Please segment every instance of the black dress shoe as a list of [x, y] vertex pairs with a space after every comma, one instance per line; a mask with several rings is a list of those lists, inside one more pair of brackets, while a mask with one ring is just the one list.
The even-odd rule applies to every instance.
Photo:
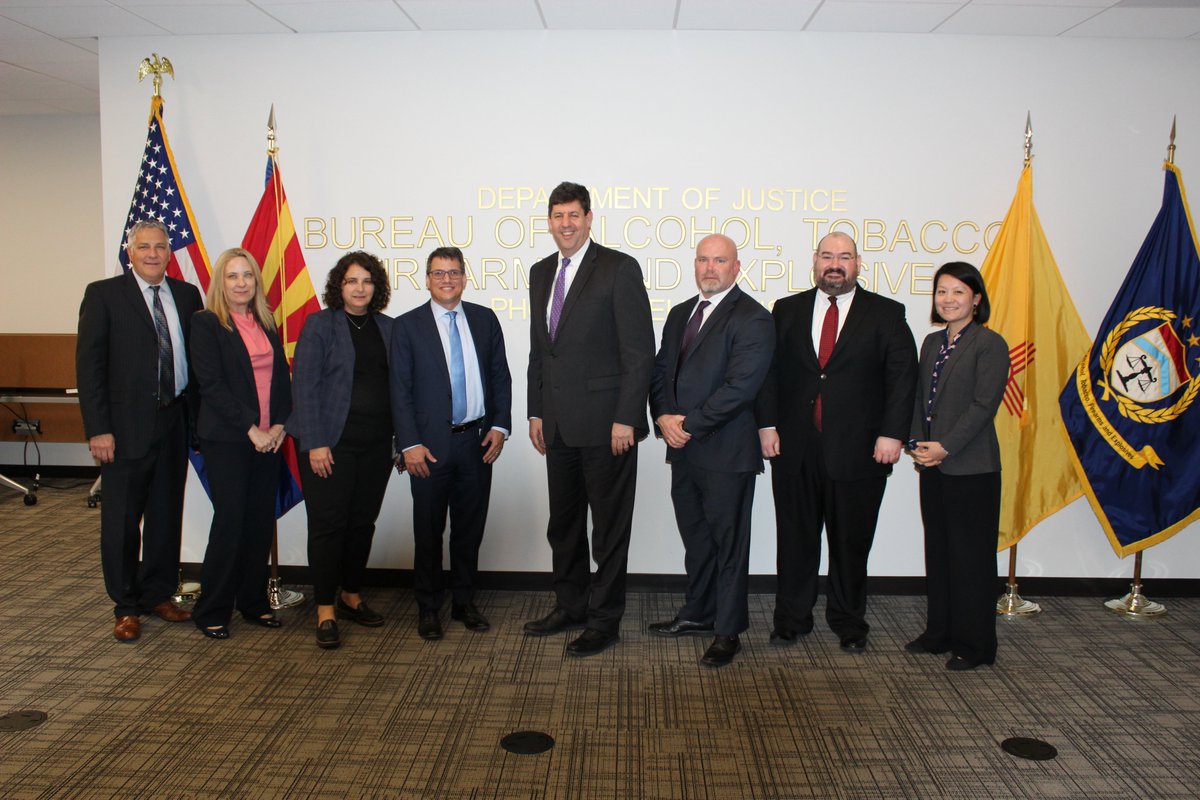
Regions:
[[675, 637], [694, 634], [711, 633], [714, 629], [714, 624], [689, 621], [676, 617], [669, 621], [651, 623], [647, 629], [649, 633], [660, 636], [669, 637]]
[[339, 630], [336, 620], [326, 620], [318, 624], [316, 635], [316, 643], [319, 648], [326, 649], [330, 649], [339, 647], [341, 643]]
[[928, 645], [921, 636], [905, 645], [904, 651], [915, 654], [940, 654], [948, 652], [949, 648], [932, 646]]
[[418, 633], [421, 638], [430, 641], [439, 640], [443, 637], [443, 633], [440, 622], [438, 611], [434, 609], [424, 609], [419, 612]]
[[451, 619], [459, 621], [469, 630], [477, 632], [484, 632], [490, 629], [490, 624], [473, 603], [469, 603], [463, 606], [453, 606], [451, 612]]
[[844, 651], [856, 653], [861, 653], [865, 651], [867, 639], [866, 634], [849, 634], [841, 637], [840, 642], [840, 646]]
[[741, 648], [738, 636], [725, 636], [717, 635], [700, 660], [701, 664], [708, 667], [721, 667], [731, 663]]
[[780, 626], [777, 626], [771, 633], [769, 639], [770, 643], [779, 646], [785, 646], [793, 644], [798, 640], [799, 634], [796, 630]]
[[359, 606], [354, 608], [345, 603], [339, 595], [335, 604], [338, 615], [346, 618], [366, 627], [378, 627], [384, 625], [384, 619], [381, 614], [370, 608], [365, 601], [360, 601]]
[[963, 671], [972, 670], [985, 663], [993, 663], [989, 662], [978, 661], [959, 656], [953, 656], [946, 662], [946, 669], [950, 671]]
[[221, 626], [213, 627], [197, 626], [204, 636], [213, 639], [222, 640], [230, 638], [230, 634], [227, 624]]
[[245, 621], [266, 628], [274, 629], [282, 627], [282, 621], [273, 614], [265, 616], [244, 616]]
[[556, 607], [548, 614], [542, 618], [525, 623], [523, 630], [526, 635], [537, 636], [543, 636], [555, 634], [568, 630], [583, 627], [585, 621], [573, 617], [563, 609]]
[[577, 638], [567, 645], [566, 650], [568, 654], [579, 657], [586, 657], [595, 655], [616, 644], [619, 640], [619, 635], [615, 633], [608, 633], [594, 629], [588, 628]]

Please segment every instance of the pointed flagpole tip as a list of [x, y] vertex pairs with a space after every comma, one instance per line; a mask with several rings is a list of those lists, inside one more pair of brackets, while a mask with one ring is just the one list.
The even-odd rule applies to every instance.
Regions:
[[275, 115], [275, 107], [273, 103], [272, 103], [269, 114], [268, 123], [267, 122], [268, 128], [274, 130], [276, 126]]
[[1028, 110], [1024, 136], [1024, 167], [1029, 168], [1032, 157], [1032, 137], [1031, 114]]
[[1176, 146], [1175, 144], [1176, 134], [1177, 115], [1173, 115], [1172, 124], [1169, 139], [1167, 162], [1170, 164], [1174, 164], [1174, 158]]
[[272, 103], [267, 124], [267, 151], [269, 156], [273, 157], [278, 151], [276, 143], [276, 136], [275, 132], [276, 128], [275, 111], [274, 103]]

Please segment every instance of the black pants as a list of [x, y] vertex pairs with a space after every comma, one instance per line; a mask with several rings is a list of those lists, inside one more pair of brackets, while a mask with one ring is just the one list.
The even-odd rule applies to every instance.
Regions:
[[275, 500], [279, 483], [280, 457], [278, 453], [258, 453], [248, 439], [243, 442], [202, 442], [202, 448], [212, 496], [213, 516], [201, 573], [201, 593], [193, 612], [193, 620], [198, 627], [209, 627], [228, 624], [235, 609], [248, 618], [271, 613], [268, 597], [268, 558], [273, 535]]
[[331, 450], [334, 463], [330, 477], [322, 478], [313, 473], [307, 452], [297, 454], [308, 522], [308, 560], [313, 578], [315, 602], [319, 605], [334, 605], [339, 586], [348, 593], [358, 593], [362, 587], [378, 517], [393, 465], [391, 441], [386, 436], [367, 443], [340, 443]]
[[776, 625], [803, 632], [811, 631], [813, 624], [812, 610], [817, 596], [822, 527], [829, 544], [826, 620], [830, 628], [840, 636], [859, 636], [868, 634], [869, 626], [865, 619], [867, 594], [867, 564], [887, 477], [845, 481], [833, 480], [824, 474], [819, 457], [781, 458], [773, 462], [772, 475], [777, 527], [777, 592], [774, 619]]
[[920, 476], [920, 503], [925, 532], [925, 552], [928, 604], [927, 626], [920, 639], [929, 650], [948, 651], [975, 663], [994, 663], [997, 646], [996, 632], [997, 550], [1001, 491], [1001, 476], [999, 472], [960, 476], [946, 475], [937, 468], [923, 469]]
[[443, 567], [443, 537], [448, 515], [450, 520], [450, 591], [452, 604], [462, 606], [472, 602], [478, 566], [478, 553], [486, 526], [492, 477], [492, 465], [483, 462], [483, 427], [478, 426], [450, 436], [450, 451], [434, 454], [440, 460], [429, 465], [430, 475], [426, 479], [409, 475], [413, 504], [414, 558], [414, 594], [419, 607], [424, 610], [441, 608], [446, 594]]
[[685, 547], [685, 563], [688, 585], [685, 603], [678, 614], [681, 619], [713, 624], [715, 635], [736, 636], [749, 627], [748, 608], [748, 573], [752, 507], [756, 474], [752, 472], [740, 473], [718, 472], [698, 468], [682, 457], [672, 463], [671, 495], [678, 527]]
[[[116, 441], [117, 459], [101, 466], [103, 500], [101, 504], [101, 561], [106, 590], [113, 602], [115, 616], [139, 615], [171, 597], [177, 588], [181, 538], [183, 498], [186, 475], [186, 438], [185, 405], [181, 403], [159, 411], [146, 423], [155, 426], [147, 455], [135, 459], [121, 458], [121, 441]], [[139, 548], [142, 558], [139, 570]]]
[[[610, 445], [591, 447], [569, 447], [557, 436], [546, 448], [550, 517], [546, 536], [552, 550], [553, 582], [558, 606], [577, 618], [586, 618], [588, 627], [607, 633], [617, 633], [625, 605], [628, 551], [632, 526], [637, 470], [637, 445], [619, 456], [612, 456]], [[589, 507], [593, 523], [590, 557], [587, 527]], [[591, 574], [591, 559], [597, 564], [595, 575]]]

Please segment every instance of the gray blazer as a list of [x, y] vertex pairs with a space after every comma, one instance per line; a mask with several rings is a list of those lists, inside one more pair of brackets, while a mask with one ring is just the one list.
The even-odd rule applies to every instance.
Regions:
[[994, 422], [1009, 377], [1010, 363], [1008, 346], [1000, 335], [976, 323], [972, 323], [963, 334], [941, 371], [931, 421], [927, 431], [925, 417], [933, 369], [944, 334], [938, 330], [926, 336], [920, 351], [917, 391], [910, 435], [917, 441], [939, 441], [950, 455], [940, 464], [941, 472], [950, 475], [967, 475], [997, 472], [1001, 469], [1000, 452]]
[[[287, 432], [297, 440], [297, 448], [301, 453], [322, 447], [332, 447], [338, 443], [349, 414], [355, 357], [355, 352], [344, 310], [327, 308], [307, 318], [299, 336], [292, 367], [293, 411], [286, 425]], [[392, 317], [376, 312], [373, 316], [390, 359]]]

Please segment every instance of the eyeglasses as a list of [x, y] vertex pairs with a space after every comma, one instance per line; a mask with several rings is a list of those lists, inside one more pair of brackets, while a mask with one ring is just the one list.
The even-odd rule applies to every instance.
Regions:
[[441, 280], [448, 277], [456, 280], [463, 277], [465, 271], [461, 270], [437, 270], [429, 271], [428, 275], [437, 280]]

